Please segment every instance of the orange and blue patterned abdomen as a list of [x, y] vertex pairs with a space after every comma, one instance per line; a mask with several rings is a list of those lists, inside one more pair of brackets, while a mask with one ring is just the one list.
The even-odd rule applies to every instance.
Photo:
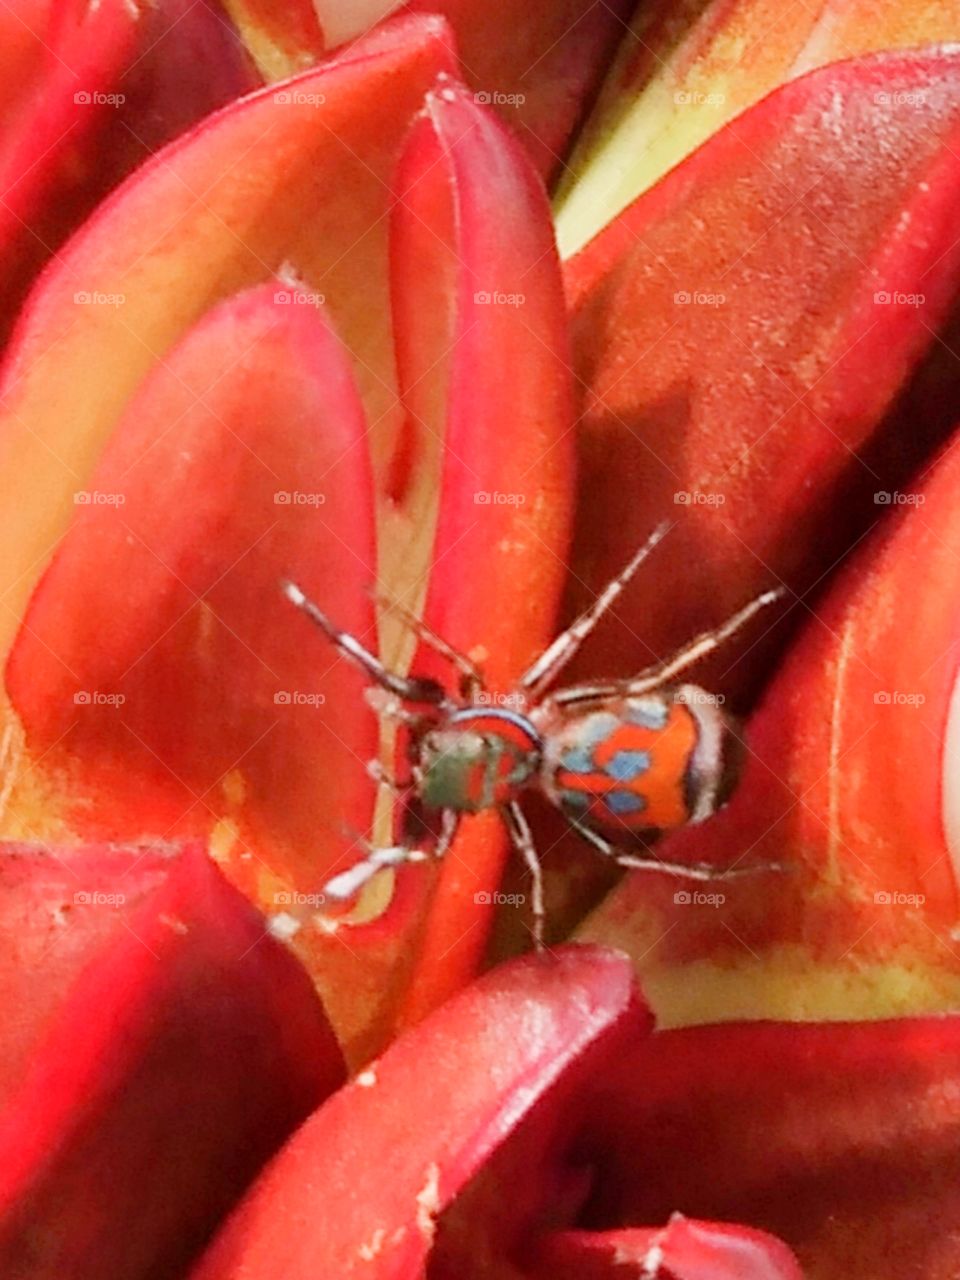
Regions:
[[617, 832], [635, 834], [673, 829], [689, 821], [688, 772], [698, 738], [697, 722], [687, 706], [668, 697], [654, 694], [633, 698], [621, 698], [583, 713], [572, 713], [551, 728], [544, 765], [544, 784], [552, 799], [575, 821], [615, 836]]

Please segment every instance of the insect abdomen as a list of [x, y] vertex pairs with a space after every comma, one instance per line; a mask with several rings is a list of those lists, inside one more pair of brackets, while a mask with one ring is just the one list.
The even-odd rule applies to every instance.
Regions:
[[615, 835], [618, 831], [633, 834], [664, 831], [683, 825], [692, 818], [687, 785], [688, 770], [698, 741], [698, 725], [688, 706], [674, 700], [672, 692], [619, 699], [578, 715], [572, 715], [548, 734], [544, 784], [554, 801], [575, 820]]

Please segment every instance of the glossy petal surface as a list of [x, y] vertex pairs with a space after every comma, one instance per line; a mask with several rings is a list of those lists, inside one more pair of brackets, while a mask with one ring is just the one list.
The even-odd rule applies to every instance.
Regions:
[[[293, 1280], [325, 1274], [403, 1277], [419, 1273], [434, 1242], [438, 1218], [466, 1183], [543, 1097], [558, 1089], [565, 1095], [645, 1029], [645, 1018], [636, 1003], [620, 959], [591, 949], [572, 949], [552, 959], [530, 958], [486, 975], [408, 1033], [304, 1125], [247, 1198], [195, 1274], [197, 1280], [260, 1280], [283, 1276]], [[327, 1188], [322, 1213], [317, 1212], [317, 1179]]]
[[[495, 117], [463, 91], [449, 87], [430, 97], [427, 116], [412, 133], [398, 180], [399, 196], [393, 223], [392, 264], [401, 392], [408, 425], [393, 466], [392, 493], [412, 525], [423, 573], [410, 584], [409, 556], [401, 596], [412, 607], [425, 589], [424, 619], [448, 642], [480, 663], [492, 689], [506, 689], [550, 638], [562, 583], [573, 487], [573, 410], [563, 295], [545, 198], [527, 157]], [[491, 915], [488, 898], [502, 872], [506, 844], [495, 814], [467, 822], [443, 869], [420, 968], [421, 989], [413, 994], [406, 1016], [415, 1017], [471, 973], [482, 951]], [[413, 664], [453, 685], [454, 673], [423, 646]], [[422, 519], [436, 503], [435, 532]]]

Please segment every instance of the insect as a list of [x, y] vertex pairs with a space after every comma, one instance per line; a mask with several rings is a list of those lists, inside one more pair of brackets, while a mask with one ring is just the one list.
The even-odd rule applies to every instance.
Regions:
[[380, 868], [445, 854], [463, 814], [498, 809], [532, 877], [532, 910], [535, 941], [542, 943], [545, 914], [541, 866], [520, 799], [527, 790], [540, 789], [586, 842], [621, 865], [703, 880], [741, 873], [699, 864], [676, 864], [642, 853], [664, 832], [709, 818], [729, 797], [737, 781], [742, 750], [735, 723], [703, 688], [677, 679], [783, 594], [779, 589], [763, 593], [714, 630], [699, 635], [671, 657], [629, 678], [550, 689], [670, 526], [661, 524], [587, 609], [545, 649], [498, 705], [488, 692], [478, 666], [397, 605], [403, 619], [459, 672], [459, 693], [454, 697], [434, 678], [404, 677], [390, 671], [352, 635], [341, 630], [292, 582], [283, 583], [285, 593], [379, 688], [379, 710], [408, 726], [409, 777], [395, 782], [374, 761], [370, 772], [396, 792], [401, 802], [400, 843], [385, 849], [370, 849], [362, 861], [329, 881], [324, 892], [333, 899], [348, 899]]

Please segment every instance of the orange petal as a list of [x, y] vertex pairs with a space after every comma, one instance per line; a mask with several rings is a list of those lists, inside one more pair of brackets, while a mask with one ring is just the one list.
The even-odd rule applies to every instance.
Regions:
[[[424, 618], [451, 645], [481, 662], [492, 688], [506, 689], [550, 638], [562, 580], [572, 491], [572, 405], [563, 296], [546, 201], [526, 155], [498, 121], [464, 91], [450, 87], [430, 96], [427, 116], [416, 126], [404, 159], [394, 220], [394, 291], [401, 384], [409, 425], [394, 472], [394, 498], [419, 522], [439, 489], [436, 530], [423, 576], [429, 575]], [[506, 848], [498, 817], [489, 814], [467, 822], [443, 868], [405, 1017], [414, 1019], [470, 976], [480, 958], [490, 921], [489, 892], [499, 884]], [[451, 682], [450, 667], [422, 649], [414, 667]], [[415, 603], [421, 584], [414, 581], [408, 603]]]

